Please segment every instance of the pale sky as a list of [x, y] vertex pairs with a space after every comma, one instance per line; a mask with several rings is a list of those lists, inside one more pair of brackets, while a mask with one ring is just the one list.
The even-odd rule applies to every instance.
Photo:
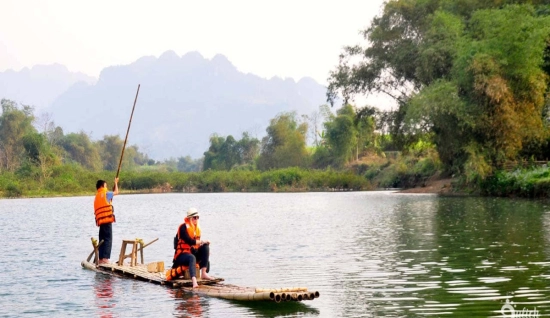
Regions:
[[190, 51], [197, 51], [208, 59], [219, 53], [224, 55], [242, 72], [255, 74], [265, 78], [276, 76], [298, 80], [306, 75], [327, 86], [328, 72], [336, 67], [343, 46], [365, 43], [359, 32], [367, 27], [374, 16], [380, 14], [384, 0], [327, 0], [321, 1], [299, 0], [288, 1], [236, 0], [187, 1], [163, 0], [150, 1], [104, 0], [85, 1], [73, 0], [0, 0], [0, 72], [9, 69], [18, 70], [36, 65], [57, 63], [65, 65], [70, 71], [79, 72], [98, 77], [102, 69], [112, 65], [129, 64], [143, 56], [152, 55], [157, 57], [167, 50], [173, 50], [180, 56]]

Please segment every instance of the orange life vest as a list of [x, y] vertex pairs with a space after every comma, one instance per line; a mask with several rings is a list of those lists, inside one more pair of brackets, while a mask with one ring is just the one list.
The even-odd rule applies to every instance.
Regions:
[[185, 222], [181, 224], [178, 228], [177, 236], [178, 240], [174, 257], [174, 261], [181, 253], [191, 253], [192, 246], [196, 251], [199, 247], [198, 244], [191, 246], [186, 243], [179, 235], [181, 227], [185, 226], [187, 231], [190, 238], [196, 240], [196, 241], [200, 240], [201, 234], [201, 230], [199, 225], [195, 226], [195, 232], [190, 225], [190, 220], [187, 218], [185, 218]]
[[94, 206], [96, 225], [99, 226], [105, 224], [116, 222], [115, 216], [113, 212], [113, 208], [111, 204], [107, 200], [107, 189], [103, 187], [98, 190], [95, 197]]

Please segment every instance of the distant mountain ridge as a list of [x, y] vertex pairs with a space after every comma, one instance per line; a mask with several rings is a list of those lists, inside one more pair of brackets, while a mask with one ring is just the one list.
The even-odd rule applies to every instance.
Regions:
[[128, 144], [137, 144], [140, 149], [156, 160], [189, 155], [197, 159], [208, 149], [210, 136], [214, 133], [224, 136], [231, 134], [237, 139], [246, 131], [259, 138], [265, 135], [265, 129], [273, 117], [284, 111], [295, 111], [299, 114], [310, 114], [325, 102], [326, 88], [310, 78], [303, 78], [297, 82], [291, 79], [272, 78], [268, 80], [255, 75], [241, 73], [225, 56], [218, 54], [209, 60], [197, 52], [190, 52], [180, 57], [174, 51], [167, 51], [157, 58], [150, 56], [143, 57], [128, 65], [111, 66], [103, 69], [96, 84], [76, 83], [54, 101], [48, 111], [52, 113], [55, 123], [63, 128], [65, 133], [83, 131], [90, 133], [95, 140], [107, 135], [117, 134], [124, 138], [137, 85], [141, 86]]
[[[59, 85], [49, 93], [38, 89], [32, 80], [19, 82], [19, 88], [23, 94], [18, 97], [0, 92], [0, 98], [5, 97], [21, 102], [38, 105], [49, 104], [41, 110], [51, 113], [55, 124], [63, 128], [65, 133], [84, 131], [94, 139], [102, 139], [104, 135], [118, 135], [124, 138], [137, 86], [141, 85], [128, 143], [135, 144], [152, 158], [158, 160], [189, 155], [199, 159], [208, 148], [210, 136], [215, 133], [222, 136], [232, 135], [239, 140], [243, 132], [249, 132], [253, 137], [262, 138], [270, 120], [282, 111], [296, 111], [298, 115], [310, 114], [325, 102], [326, 87], [307, 77], [301, 79], [297, 82], [290, 78], [282, 79], [278, 77], [267, 79], [251, 74], [242, 73], [223, 55], [219, 54], [208, 60], [197, 52], [192, 52], [179, 56], [173, 51], [167, 51], [157, 58], [153, 56], [145, 56], [130, 64], [106, 67], [102, 70], [98, 79], [73, 75], [60, 76], [66, 68], [60, 65], [53, 66], [43, 78], [52, 80], [52, 84], [65, 83], [65, 88]], [[33, 102], [29, 96], [40, 100]], [[47, 87], [47, 83], [38, 86]]]
[[35, 106], [37, 110], [50, 106], [54, 100], [74, 84], [80, 82], [91, 84], [95, 83], [97, 79], [79, 72], [70, 72], [65, 66], [58, 64], [50, 65], [37, 65], [31, 68], [24, 68], [19, 71], [9, 70], [0, 73], [0, 98], [5, 98], [13, 100], [23, 104]]

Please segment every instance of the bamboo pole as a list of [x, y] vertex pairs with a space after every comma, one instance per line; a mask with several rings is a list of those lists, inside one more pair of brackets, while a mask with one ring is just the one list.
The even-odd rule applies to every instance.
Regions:
[[140, 85], [139, 83], [138, 86], [134, 102], [130, 118], [127, 130], [126, 135], [122, 149], [122, 150], [117, 171], [115, 179], [118, 178], [121, 166], [125, 148], [128, 137], [129, 132], [135, 107], [139, 93]]
[[89, 255], [86, 261], [89, 262], [93, 254], [96, 253], [97, 255], [97, 251], [99, 247], [100, 246], [102, 245], [104, 241], [102, 239], [97, 246], [94, 245], [92, 240], [92, 244], [94, 248], [94, 249]]

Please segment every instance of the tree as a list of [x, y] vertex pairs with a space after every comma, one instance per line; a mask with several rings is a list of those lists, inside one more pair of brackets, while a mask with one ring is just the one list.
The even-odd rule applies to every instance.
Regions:
[[100, 147], [92, 142], [87, 134], [82, 131], [78, 133], [71, 133], [62, 137], [59, 143], [65, 153], [65, 161], [69, 162], [73, 161], [78, 163], [87, 169], [93, 171], [97, 171], [103, 168], [102, 158], [100, 155]]
[[202, 161], [203, 160], [199, 159], [193, 160], [190, 156], [187, 156], [183, 157], [179, 157], [178, 160], [177, 165], [177, 169], [178, 171], [187, 172], [196, 172], [201, 171]]
[[213, 169], [214, 170], [230, 170], [235, 165], [239, 163], [239, 155], [237, 147], [237, 143], [233, 136], [230, 135], [225, 138], [214, 134], [210, 139], [210, 146], [208, 151], [204, 153], [204, 161], [203, 170]]
[[266, 128], [267, 136], [262, 139], [261, 151], [258, 161], [258, 168], [262, 170], [268, 170], [273, 168], [296, 167], [294, 166], [302, 167], [307, 165], [307, 161], [308, 155], [306, 147], [306, 137], [308, 126], [306, 122], [298, 123], [295, 112], [286, 112], [278, 115], [270, 121], [270, 125]]
[[50, 177], [53, 172], [52, 167], [59, 164], [60, 161], [53, 147], [48, 143], [44, 134], [35, 133], [29, 133], [24, 136], [22, 141], [26, 154], [26, 162], [31, 165], [38, 167], [39, 179], [40, 185], [43, 186], [46, 179]]
[[244, 132], [241, 139], [237, 143], [238, 150], [240, 158], [240, 165], [248, 165], [252, 167], [254, 163], [255, 158], [258, 156], [260, 148], [260, 141], [256, 138], [251, 138], [248, 132]]
[[357, 142], [357, 130], [354, 123], [355, 119], [355, 113], [351, 105], [347, 104], [337, 111], [337, 116], [331, 121], [325, 122], [325, 136], [330, 153], [333, 158], [333, 162], [339, 166], [343, 165], [353, 158], [353, 150], [355, 149]]
[[[549, 10], [546, 6], [534, 7], [530, 4], [518, 5], [507, 5], [518, 1], [446, 0], [398, 0], [386, 2], [383, 14], [373, 20], [370, 27], [362, 32], [369, 45], [349, 47], [344, 50], [339, 65], [331, 74], [327, 98], [332, 104], [340, 93], [346, 101], [355, 95], [376, 92], [393, 96], [399, 108], [386, 116], [394, 142], [404, 147], [427, 135], [432, 137], [442, 161], [448, 170], [462, 171], [470, 158], [478, 162], [485, 175], [490, 172], [486, 165], [498, 167], [507, 160], [514, 160], [526, 144], [538, 144], [548, 133], [542, 121], [550, 67], [549, 30]], [[547, 1], [520, 1], [535, 4], [547, 4]], [[361, 61], [356, 64], [350, 62], [359, 57]]]
[[34, 118], [32, 113], [34, 108], [24, 105], [20, 108], [16, 102], [2, 98], [0, 102], [2, 109], [2, 114], [0, 117], [0, 167], [12, 172], [19, 166], [22, 161], [25, 151], [23, 143], [23, 137], [28, 134], [36, 133], [36, 129], [32, 125]]
[[203, 170], [224, 170], [228, 171], [237, 166], [244, 165], [252, 165], [254, 159], [257, 155], [259, 147], [259, 141], [255, 138], [250, 138], [249, 134], [245, 132], [241, 140], [237, 141], [230, 135], [225, 138], [215, 134], [210, 137], [210, 146], [208, 151], [204, 153], [204, 157]]
[[98, 141], [99, 147], [99, 152], [103, 169], [111, 171], [116, 171], [118, 167], [121, 153], [123, 145], [123, 142], [118, 135], [106, 135], [102, 140]]

